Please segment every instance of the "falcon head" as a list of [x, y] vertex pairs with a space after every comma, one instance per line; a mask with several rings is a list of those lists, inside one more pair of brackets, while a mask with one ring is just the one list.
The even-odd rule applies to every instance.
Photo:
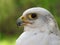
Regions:
[[34, 7], [29, 9], [28, 9], [25, 11], [24, 12], [20, 18], [19, 16], [19, 19], [17, 21], [17, 25], [19, 26], [23, 25], [25, 27], [36, 29], [36, 28], [39, 29], [44, 30], [48, 30], [52, 31], [55, 30], [53, 31], [58, 30], [58, 27], [55, 20], [54, 19], [54, 18], [51, 13], [47, 10], [43, 8], [39, 7]]

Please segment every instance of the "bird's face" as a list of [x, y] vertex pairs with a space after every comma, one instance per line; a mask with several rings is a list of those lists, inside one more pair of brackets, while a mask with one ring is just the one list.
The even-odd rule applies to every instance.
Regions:
[[37, 7], [38, 8], [32, 8], [28, 9], [23, 13], [21, 17], [19, 17], [19, 19], [17, 21], [17, 25], [20, 26], [22, 25], [30, 27], [36, 27], [34, 28], [39, 27], [41, 27], [47, 23], [48, 21], [48, 20], [45, 15], [49, 15], [49, 13], [46, 9]]
[[24, 30], [37, 30], [44, 31], [48, 31], [56, 33], [59, 29], [58, 30], [58, 26], [54, 18], [51, 13], [47, 10], [43, 8], [39, 7], [35, 7], [33, 8], [28, 9], [21, 15], [23, 16], [19, 17], [18, 21], [17, 19], [17, 24], [18, 26], [22, 26], [23, 25], [24, 26]]
[[21, 25], [26, 26], [35, 27], [37, 23], [39, 17], [37, 13], [27, 13], [26, 15], [22, 15], [17, 21], [17, 25], [19, 26], [23, 26]]

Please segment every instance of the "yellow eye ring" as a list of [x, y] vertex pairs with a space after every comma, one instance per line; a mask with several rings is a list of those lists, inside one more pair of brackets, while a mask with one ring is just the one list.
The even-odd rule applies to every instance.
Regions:
[[28, 14], [28, 18], [33, 19], [30, 14], [29, 16]]
[[28, 17], [30, 19], [35, 19], [37, 16], [37, 14], [33, 13], [31, 14], [29, 14]]

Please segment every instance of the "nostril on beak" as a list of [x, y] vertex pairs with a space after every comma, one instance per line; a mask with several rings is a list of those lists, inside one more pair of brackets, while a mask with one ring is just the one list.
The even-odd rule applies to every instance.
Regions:
[[18, 19], [17, 22], [17, 26], [21, 26], [22, 24], [22, 23], [21, 19]]

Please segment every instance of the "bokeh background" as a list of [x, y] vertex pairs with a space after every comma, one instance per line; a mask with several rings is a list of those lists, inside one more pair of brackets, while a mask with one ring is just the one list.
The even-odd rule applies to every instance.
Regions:
[[0, 45], [15, 45], [15, 42], [16, 40], [23, 31], [23, 27], [19, 27], [21, 28], [17, 27], [16, 22], [17, 19], [22, 15], [23, 11], [24, 11], [29, 8], [34, 7], [42, 7], [47, 9], [52, 13], [56, 20], [58, 24], [58, 25], [60, 29], [60, 0], [0, 0]]

